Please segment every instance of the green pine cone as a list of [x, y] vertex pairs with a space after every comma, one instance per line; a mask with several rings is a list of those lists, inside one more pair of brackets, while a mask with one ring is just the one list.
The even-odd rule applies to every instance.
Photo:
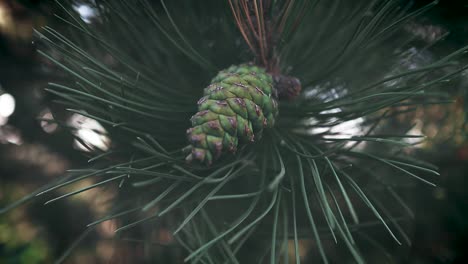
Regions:
[[278, 111], [277, 101], [272, 78], [263, 68], [248, 64], [234, 65], [218, 73], [209, 86], [204, 89], [204, 95], [198, 102], [198, 112], [191, 119], [192, 127], [187, 130], [187, 134], [190, 145], [188, 149], [190, 153], [185, 160], [189, 161], [196, 160], [209, 165], [227, 151], [235, 154], [239, 142], [252, 142], [261, 137], [264, 128], [273, 127]]

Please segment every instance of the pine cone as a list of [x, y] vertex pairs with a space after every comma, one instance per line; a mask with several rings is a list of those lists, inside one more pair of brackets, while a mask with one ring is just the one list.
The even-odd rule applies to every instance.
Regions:
[[209, 86], [204, 89], [204, 96], [198, 102], [198, 112], [191, 119], [192, 127], [187, 130], [188, 139], [191, 145], [187, 148], [191, 153], [186, 157], [187, 161], [197, 160], [208, 165], [220, 157], [222, 153], [228, 151], [235, 154], [239, 142], [252, 142], [261, 137], [264, 128], [273, 127], [278, 110], [276, 98], [276, 91], [273, 85], [272, 77], [262, 68], [248, 64], [234, 65], [218, 73]]

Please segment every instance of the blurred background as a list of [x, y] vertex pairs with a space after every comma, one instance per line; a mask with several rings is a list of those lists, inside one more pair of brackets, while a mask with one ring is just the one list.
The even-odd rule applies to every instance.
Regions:
[[[105, 130], [99, 123], [79, 115], [71, 115], [54, 105], [51, 97], [44, 89], [49, 81], [63, 78], [51, 64], [39, 57], [35, 51], [38, 45], [33, 29], [49, 26], [59, 30], [66, 26], [53, 16], [63, 12], [53, 1], [29, 0], [0, 0], [0, 208], [10, 204], [55, 178], [61, 176], [66, 170], [81, 167], [90, 157], [86, 154], [94, 149], [107, 150], [112, 142], [104, 134]], [[428, 137], [427, 141], [419, 145], [414, 154], [435, 164], [440, 168], [441, 178], [436, 189], [421, 188], [412, 197], [414, 206], [414, 229], [411, 234], [413, 241], [411, 251], [403, 258], [406, 263], [468, 263], [463, 261], [468, 255], [468, 145], [466, 116], [468, 112], [467, 100], [468, 73], [464, 73], [457, 86], [448, 91], [455, 102], [451, 104], [421, 106], [416, 111], [391, 120], [388, 124], [389, 129], [395, 129], [404, 124], [414, 124], [414, 129]], [[49, 263], [59, 259], [84, 231], [87, 224], [104, 215], [108, 205], [107, 201], [116, 196], [115, 189], [94, 189], [85, 193], [45, 206], [42, 197], [7, 214], [0, 214], [0, 263]], [[443, 0], [434, 8], [425, 14], [418, 22], [405, 29], [423, 42], [438, 44], [433, 52], [456, 49], [468, 43], [468, 2]], [[114, 240], [115, 222], [110, 221], [97, 227], [73, 252], [65, 263], [138, 263], [148, 248], [136, 239]], [[158, 254], [163, 263], [179, 263], [185, 253], [174, 246], [172, 236], [166, 230], [158, 230], [158, 241], [166, 241], [165, 245], [152, 245], [153, 254]], [[88, 24], [95, 19], [96, 13], [91, 6], [78, 2], [73, 7]], [[68, 120], [63, 125], [73, 130], [65, 129], [50, 121], [55, 119]], [[437, 54], [425, 54], [423, 50], [409, 50], [419, 56], [437, 56]], [[415, 5], [423, 5], [431, 1], [418, 0]], [[84, 180], [83, 186], [91, 184]], [[303, 258], [307, 258], [306, 249]], [[377, 256], [384, 255], [376, 251]]]

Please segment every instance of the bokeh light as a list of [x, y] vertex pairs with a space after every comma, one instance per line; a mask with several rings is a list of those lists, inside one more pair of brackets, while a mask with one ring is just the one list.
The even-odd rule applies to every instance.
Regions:
[[9, 93], [5, 93], [1, 95], [0, 96], [0, 116], [7, 118], [14, 112], [15, 108], [15, 101], [14, 97], [10, 94]]
[[68, 119], [68, 124], [73, 128], [75, 128], [73, 133], [77, 138], [74, 142], [74, 147], [80, 150], [89, 152], [93, 150], [97, 150], [106, 151], [109, 149], [111, 142], [110, 138], [107, 136], [107, 132], [101, 124], [97, 121], [79, 114], [74, 114]]

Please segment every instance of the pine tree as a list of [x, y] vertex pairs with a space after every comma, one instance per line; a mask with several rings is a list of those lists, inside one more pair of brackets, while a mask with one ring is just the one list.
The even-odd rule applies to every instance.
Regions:
[[[379, 130], [382, 122], [407, 111], [405, 107], [423, 104], [446, 103], [446, 96], [437, 91], [468, 67], [458, 62], [468, 48], [464, 47], [434, 61], [406, 69], [397, 67], [406, 56], [403, 51], [413, 40], [404, 27], [437, 3], [416, 9], [399, 1], [360, 1], [353, 6], [346, 1], [260, 0], [158, 1], [132, 0], [128, 1], [94, 1], [90, 3], [99, 15], [89, 21], [84, 20], [70, 8], [72, 3], [59, 3], [69, 15], [58, 19], [70, 25], [70, 32], [60, 32], [48, 27], [36, 31], [42, 46], [38, 52], [63, 70], [70, 78], [68, 82], [50, 84], [48, 89], [69, 112], [92, 118], [104, 125], [113, 143], [110, 150], [97, 152], [88, 167], [76, 170], [7, 208], [3, 212], [37, 196], [93, 178], [97, 183], [50, 199], [49, 203], [95, 188], [114, 184], [120, 188], [109, 215], [90, 223], [89, 230], [109, 219], [120, 219], [122, 224], [115, 233], [121, 234], [153, 220], [159, 227], [170, 228], [179, 245], [188, 251], [185, 261], [196, 263], [287, 263], [289, 242], [296, 262], [300, 262], [299, 240], [310, 239], [315, 242], [315, 253], [325, 263], [334, 262], [336, 256], [326, 253], [345, 248], [355, 263], [366, 263], [363, 245], [378, 244], [358, 227], [375, 220], [397, 244], [411, 243], [398, 219], [408, 218], [408, 211], [399, 187], [432, 185], [438, 174], [433, 166], [408, 155], [406, 150], [413, 146], [405, 139], [420, 138], [405, 131], [395, 134]], [[361, 132], [343, 131], [349, 122], [360, 122]], [[241, 253], [249, 243], [257, 244], [246, 260]]]

